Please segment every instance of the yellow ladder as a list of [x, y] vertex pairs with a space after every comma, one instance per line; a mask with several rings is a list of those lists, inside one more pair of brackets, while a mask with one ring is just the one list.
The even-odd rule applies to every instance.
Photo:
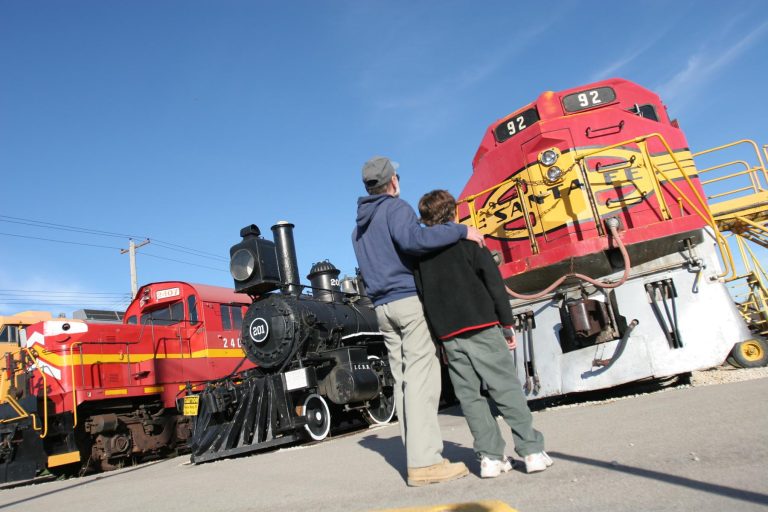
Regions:
[[[768, 174], [765, 163], [768, 158], [768, 145], [762, 146], [762, 154], [755, 141], [744, 139], [693, 154], [694, 158], [707, 155], [726, 156], [738, 156], [699, 171], [715, 223], [719, 232], [735, 243], [741, 256], [743, 272], [735, 272], [724, 280], [729, 283], [733, 298], [743, 318], [753, 333], [764, 338], [768, 336], [768, 278], [759, 259], [750, 247], [749, 242], [764, 249], [768, 248]], [[737, 366], [756, 366], [765, 361], [767, 345], [764, 340], [750, 339], [736, 344], [728, 361]]]
[[[734, 159], [703, 169], [699, 171], [705, 190], [721, 189], [707, 196], [712, 214], [721, 233], [732, 233], [763, 247], [768, 249], [768, 175], [763, 158], [756, 143], [751, 140], [745, 139], [693, 154], [694, 158], [716, 153], [721, 154], [727, 150], [745, 146], [754, 152], [755, 159], [751, 163], [744, 159]], [[736, 171], [705, 179], [705, 175], [712, 174], [719, 170], [729, 170], [737, 167]], [[768, 146], [764, 146], [763, 150], [768, 158]]]

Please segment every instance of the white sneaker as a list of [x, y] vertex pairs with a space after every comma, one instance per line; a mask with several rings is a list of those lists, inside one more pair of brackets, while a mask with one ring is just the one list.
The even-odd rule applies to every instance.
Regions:
[[553, 464], [553, 460], [544, 451], [524, 456], [524, 460], [526, 469], [526, 473], [530, 473], [543, 471]]
[[509, 459], [505, 457], [501, 460], [494, 460], [487, 457], [483, 456], [481, 460], [481, 467], [480, 476], [483, 478], [493, 478], [498, 477], [501, 473], [505, 473], [511, 471], [512, 465]]

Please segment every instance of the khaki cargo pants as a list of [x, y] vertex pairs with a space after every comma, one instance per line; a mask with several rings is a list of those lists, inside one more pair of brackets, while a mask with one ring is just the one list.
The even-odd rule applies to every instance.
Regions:
[[412, 469], [441, 463], [443, 444], [437, 416], [441, 387], [441, 371], [434, 344], [426, 322], [421, 302], [417, 296], [412, 296], [375, 307], [379, 328], [383, 334], [395, 383], [394, 395], [401, 436], [406, 449], [407, 466]]

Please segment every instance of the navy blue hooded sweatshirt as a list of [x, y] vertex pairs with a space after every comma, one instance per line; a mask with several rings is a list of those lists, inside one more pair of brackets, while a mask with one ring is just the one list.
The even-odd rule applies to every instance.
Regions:
[[405, 201], [387, 194], [359, 197], [356, 225], [352, 235], [352, 242], [368, 295], [376, 306], [408, 297], [417, 295], [413, 272], [419, 256], [454, 243], [466, 237], [467, 227], [461, 224], [451, 223], [428, 227], [421, 226], [414, 211]]

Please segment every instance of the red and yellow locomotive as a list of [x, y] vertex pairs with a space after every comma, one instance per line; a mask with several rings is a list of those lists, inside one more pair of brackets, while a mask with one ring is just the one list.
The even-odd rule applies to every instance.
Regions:
[[160, 282], [143, 286], [126, 311], [123, 324], [103, 324], [63, 320], [49, 320], [28, 326], [19, 354], [7, 356], [3, 376], [11, 386], [0, 407], [0, 477], [6, 481], [31, 478], [44, 469], [54, 472], [70, 472], [84, 467], [107, 470], [147, 458], [160, 456], [185, 445], [191, 434], [189, 422], [177, 406], [182, 396], [202, 383], [254, 366], [245, 360], [240, 341], [243, 313], [250, 299], [227, 288], [178, 282]]
[[[530, 399], [607, 387], [641, 378], [669, 376], [722, 363], [732, 346], [750, 336], [720, 279], [724, 274], [716, 248], [725, 249], [725, 241], [715, 225], [684, 135], [657, 95], [627, 80], [613, 79], [559, 92], [544, 92], [538, 99], [489, 126], [473, 161], [473, 173], [459, 198], [459, 221], [475, 225], [486, 235], [488, 247], [495, 252], [523, 333], [519, 369]], [[700, 322], [701, 317], [718, 318], [714, 324]]]

